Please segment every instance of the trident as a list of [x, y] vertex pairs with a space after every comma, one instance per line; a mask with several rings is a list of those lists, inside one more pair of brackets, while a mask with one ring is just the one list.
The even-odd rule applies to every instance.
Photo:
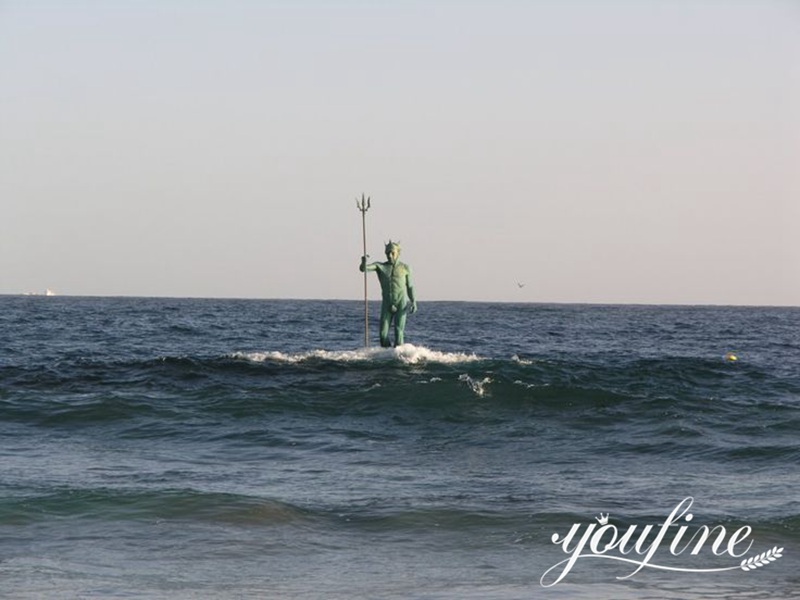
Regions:
[[[362, 227], [363, 249], [363, 255], [366, 261], [367, 254], [365, 216], [371, 205], [369, 196], [365, 199], [363, 192], [361, 199], [356, 198], [356, 204], [358, 209], [362, 215]], [[367, 271], [365, 267], [364, 274], [364, 317], [365, 323], [364, 342], [365, 348], [369, 348], [369, 339], [368, 318], [369, 316], [367, 290]]]

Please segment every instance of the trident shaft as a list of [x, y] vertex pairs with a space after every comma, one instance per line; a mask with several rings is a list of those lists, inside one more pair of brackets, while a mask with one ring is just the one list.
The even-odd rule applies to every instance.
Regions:
[[[365, 197], [363, 193], [361, 199], [356, 198], [356, 204], [358, 209], [362, 215], [362, 228], [363, 250], [363, 255], [366, 261], [367, 254], [366, 235], [366, 213], [371, 206], [371, 201], [370, 197]], [[364, 338], [365, 349], [369, 347], [369, 327], [368, 325], [369, 315], [367, 289], [367, 271], [365, 268], [364, 273], [364, 321], [365, 325]]]

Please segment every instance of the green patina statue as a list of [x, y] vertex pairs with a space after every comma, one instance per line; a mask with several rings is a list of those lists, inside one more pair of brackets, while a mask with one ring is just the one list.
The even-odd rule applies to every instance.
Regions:
[[385, 246], [387, 261], [367, 264], [367, 257], [363, 255], [360, 266], [360, 271], [376, 271], [382, 290], [382, 300], [380, 322], [380, 342], [383, 347], [391, 347], [389, 336], [390, 327], [394, 322], [395, 345], [400, 347], [404, 342], [404, 332], [407, 315], [416, 312], [417, 306], [409, 265], [398, 261], [400, 250], [399, 244], [391, 241]]

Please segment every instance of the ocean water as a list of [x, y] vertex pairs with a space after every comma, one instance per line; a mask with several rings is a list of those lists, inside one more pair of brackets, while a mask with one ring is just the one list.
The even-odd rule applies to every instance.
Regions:
[[[408, 320], [407, 345], [396, 349], [363, 348], [363, 307], [359, 302], [37, 297], [0, 297], [0, 598], [31, 598], [599, 599], [799, 598], [800, 590], [800, 308], [600, 306], [427, 302]], [[696, 554], [669, 550], [682, 524], [688, 537], [711, 532]], [[592, 551], [591, 538], [564, 572], [583, 531], [601, 527], [602, 513], [609, 523]], [[647, 531], [640, 548], [614, 546], [617, 533]], [[669, 526], [668, 516], [684, 502], [683, 519]], [[633, 574], [650, 547], [655, 554]], [[372, 302], [374, 344], [378, 305]], [[742, 544], [726, 545], [738, 530]], [[666, 542], [654, 541], [663, 526]]]

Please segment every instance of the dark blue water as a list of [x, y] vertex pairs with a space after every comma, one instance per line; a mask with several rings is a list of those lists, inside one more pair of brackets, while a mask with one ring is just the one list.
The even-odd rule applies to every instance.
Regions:
[[[19, 297], [0, 297], [0, 597], [22, 598], [797, 598], [800, 588], [800, 308], [596, 306], [425, 302], [409, 321], [405, 348], [363, 350], [363, 307], [358, 302]], [[691, 527], [750, 528], [751, 551], [738, 558], [711, 552], [711, 540], [696, 554], [670, 555], [666, 542], [655, 561], [678, 570], [647, 567], [623, 580], [633, 569], [620, 560], [581, 559], [560, 583], [544, 588], [543, 574], [570, 554], [550, 539], [607, 512], [617, 528], [657, 526], [687, 497], [693, 498]], [[755, 570], [720, 570], [776, 548], [783, 550]]]

